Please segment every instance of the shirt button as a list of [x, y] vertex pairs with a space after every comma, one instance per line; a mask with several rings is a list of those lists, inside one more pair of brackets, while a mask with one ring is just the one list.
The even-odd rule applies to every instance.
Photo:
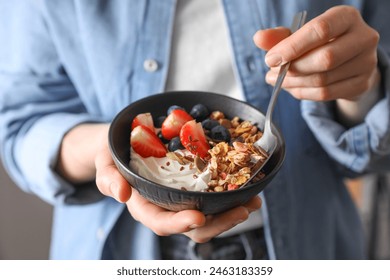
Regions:
[[249, 56], [246, 60], [246, 65], [249, 72], [253, 72], [258, 70], [257, 69], [254, 57], [253, 56]]
[[154, 72], [158, 70], [158, 66], [159, 66], [157, 61], [153, 59], [146, 59], [144, 62], [143, 66], [145, 71], [150, 72]]
[[98, 240], [103, 240], [105, 237], [105, 232], [103, 228], [99, 228], [97, 231], [96, 235]]

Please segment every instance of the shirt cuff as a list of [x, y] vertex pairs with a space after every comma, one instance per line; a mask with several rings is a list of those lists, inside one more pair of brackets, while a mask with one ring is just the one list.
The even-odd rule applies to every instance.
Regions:
[[[92, 122], [103, 122], [98, 117], [94, 118], [86, 114], [77, 114], [57, 113], [40, 119], [16, 142], [17, 148], [15, 154], [15, 159], [17, 162], [24, 179], [19, 179], [19, 183], [26, 191], [34, 193], [50, 204], [60, 203], [71, 204], [83, 204], [95, 202], [104, 197], [98, 190], [94, 182], [84, 184], [76, 187], [65, 180], [58, 174], [56, 173], [55, 168], [62, 140], [65, 134], [75, 126], [81, 123]], [[15, 178], [17, 182], [19, 178]], [[35, 161], [34, 159], [40, 159]]]
[[333, 107], [334, 103], [328, 102], [301, 101], [301, 111], [303, 117], [316, 138], [328, 154], [343, 166], [354, 172], [362, 173], [378, 167], [378, 162], [388, 161], [390, 156], [390, 81], [389, 60], [385, 52], [378, 50], [379, 66], [381, 72], [383, 96], [368, 113], [365, 118], [363, 123], [348, 129], [344, 127], [335, 120]]

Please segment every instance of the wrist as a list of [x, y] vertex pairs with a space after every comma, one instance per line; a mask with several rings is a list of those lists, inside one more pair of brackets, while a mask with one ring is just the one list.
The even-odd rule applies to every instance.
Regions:
[[94, 161], [98, 150], [101, 149], [102, 145], [107, 145], [108, 124], [92, 123], [83, 123], [73, 128], [64, 136], [57, 161], [56, 170], [64, 179], [76, 184], [90, 181], [95, 179], [96, 171]]
[[366, 115], [371, 109], [381, 98], [381, 89], [380, 85], [381, 77], [379, 69], [376, 69], [372, 79], [373, 80], [372, 85], [369, 90], [352, 100], [342, 99], [336, 99], [337, 118], [340, 123], [347, 127], [351, 127], [363, 122]]

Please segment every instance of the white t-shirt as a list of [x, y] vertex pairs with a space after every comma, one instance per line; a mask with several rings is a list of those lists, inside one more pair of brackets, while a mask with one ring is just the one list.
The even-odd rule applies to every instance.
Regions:
[[221, 4], [219, 0], [178, 0], [177, 5], [172, 45], [171, 51], [170, 66], [167, 83], [166, 90], [195, 90], [216, 92], [243, 100], [244, 98], [241, 90], [238, 86], [233, 70], [232, 63], [232, 53], [230, 46], [229, 37]]

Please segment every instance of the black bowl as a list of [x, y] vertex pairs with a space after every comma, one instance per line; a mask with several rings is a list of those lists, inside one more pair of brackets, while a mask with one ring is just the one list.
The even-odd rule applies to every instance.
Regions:
[[243, 204], [262, 191], [278, 172], [282, 165], [285, 155], [285, 149], [284, 138], [280, 132], [275, 126], [273, 127], [278, 139], [278, 144], [276, 150], [263, 169], [266, 175], [263, 179], [257, 182], [240, 189], [222, 192], [212, 192], [186, 191], [172, 188], [155, 183], [138, 175], [129, 168], [130, 152], [130, 133], [131, 123], [134, 117], [139, 113], [150, 112], [153, 116], [166, 115], [167, 108], [173, 105], [179, 105], [190, 111], [193, 105], [201, 103], [207, 106], [211, 111], [218, 110], [223, 112], [227, 117], [232, 118], [237, 116], [244, 120], [248, 120], [262, 129], [264, 125], [265, 115], [257, 109], [246, 103], [223, 95], [207, 92], [187, 91], [162, 93], [147, 97], [133, 103], [126, 107], [115, 117], [110, 126], [109, 135], [109, 145], [113, 159], [120, 172], [133, 187], [138, 190], [141, 195], [151, 202], [168, 210], [177, 211], [188, 209], [196, 209], [201, 211], [205, 214], [215, 214]]

